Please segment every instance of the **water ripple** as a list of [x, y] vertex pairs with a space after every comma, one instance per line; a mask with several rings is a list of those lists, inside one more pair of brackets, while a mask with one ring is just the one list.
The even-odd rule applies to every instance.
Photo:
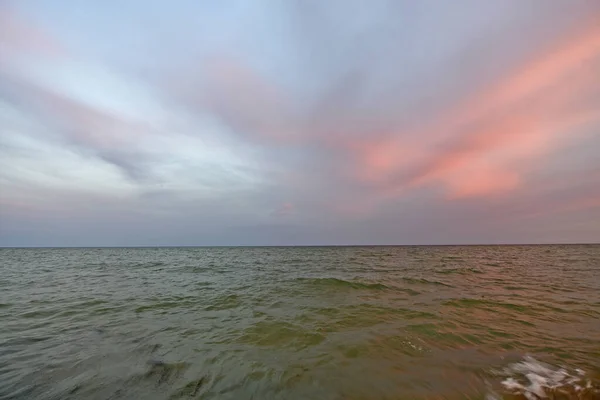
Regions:
[[429, 247], [53, 249], [0, 249], [0, 399], [46, 400], [61, 399], [316, 399], [461, 399], [600, 398], [600, 246], [499, 246]]

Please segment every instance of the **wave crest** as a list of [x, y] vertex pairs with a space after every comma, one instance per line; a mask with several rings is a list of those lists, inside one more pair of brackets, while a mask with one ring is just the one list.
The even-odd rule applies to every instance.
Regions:
[[[522, 396], [528, 400], [550, 399], [559, 398], [597, 399], [600, 394], [600, 384], [587, 376], [583, 370], [578, 369], [570, 370], [563, 367], [555, 367], [541, 362], [530, 356], [525, 356], [524, 360], [510, 365], [502, 371], [496, 372], [500, 377], [504, 378], [501, 383], [503, 389], [511, 395]], [[489, 395], [487, 399], [497, 399], [498, 397]]]
[[349, 281], [341, 279], [335, 278], [298, 278], [297, 280], [305, 283], [309, 285], [321, 286], [330, 287], [343, 287], [355, 289], [378, 290], [382, 290], [389, 289], [389, 287], [383, 284], [379, 283], [369, 283], [357, 281]]

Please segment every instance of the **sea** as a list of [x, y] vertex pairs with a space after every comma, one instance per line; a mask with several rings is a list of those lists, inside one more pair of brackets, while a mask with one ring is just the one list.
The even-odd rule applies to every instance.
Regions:
[[600, 245], [524, 245], [512, 246], [302, 247], [0, 248], [0, 399], [46, 400], [71, 399], [324, 399], [330, 400], [437, 399], [600, 399]]

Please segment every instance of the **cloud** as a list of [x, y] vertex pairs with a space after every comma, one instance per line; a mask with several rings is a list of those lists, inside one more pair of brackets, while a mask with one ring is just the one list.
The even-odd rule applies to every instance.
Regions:
[[[382, 1], [365, 6], [361, 1], [293, 2], [275, 8], [266, 4], [208, 11], [199, 3], [185, 13], [198, 19], [175, 18], [184, 9], [170, 6], [160, 29], [141, 23], [104, 26], [103, 18], [115, 9], [99, 3], [85, 10], [100, 17], [80, 22], [75, 15], [36, 8], [37, 22], [16, 6], [0, 17], [0, 182], [9, 190], [2, 190], [0, 213], [14, 231], [20, 226], [33, 231], [39, 219], [39, 241], [54, 227], [61, 227], [64, 241], [82, 234], [75, 221], [88, 226], [100, 224], [106, 235], [111, 222], [137, 237], [138, 242], [157, 243], [163, 238], [183, 244], [241, 242], [255, 231], [252, 242], [418, 243], [481, 240], [526, 240], [544, 229], [559, 237], [559, 229], [547, 229], [558, 213], [578, 224], [580, 215], [595, 215], [597, 180], [580, 176], [598, 169], [596, 130], [600, 123], [600, 32], [597, 27], [598, 4], [584, 0], [523, 3], [517, 0], [484, 2], [465, 0], [451, 3]], [[162, 13], [135, 7], [124, 10], [123, 18], [147, 22]], [[133, 51], [118, 38], [156, 43], [146, 55], [140, 47]], [[50, 32], [72, 35], [69, 50]], [[529, 232], [518, 226], [522, 217], [531, 218]]]
[[[125, 113], [111, 112], [94, 103], [93, 99], [77, 98], [66, 91], [13, 69], [0, 67], [0, 184], [0, 216], [3, 220], [12, 215], [19, 215], [23, 218], [36, 220], [48, 212], [75, 217], [79, 210], [82, 214], [77, 217], [98, 213], [109, 205], [115, 211], [130, 208], [152, 215], [166, 210], [191, 211], [196, 207], [217, 208], [226, 206], [223, 197], [234, 195], [250, 197], [253, 191], [262, 184], [254, 166], [243, 151], [235, 146], [230, 146], [217, 135], [222, 131], [220, 125], [178, 114], [157, 124], [135, 119]], [[64, 65], [72, 70], [72, 63], [67, 59], [61, 59], [58, 65]], [[89, 63], [78, 63], [89, 74], [98, 69], [86, 68]], [[129, 81], [123, 77], [120, 83], [126, 87]], [[19, 224], [8, 224], [4, 227], [17, 228]], [[211, 215], [220, 215], [219, 211], [212, 210]], [[241, 214], [252, 214], [246, 210]]]
[[[403, 61], [391, 48], [383, 34], [388, 28], [381, 13], [370, 22], [333, 24], [322, 8], [302, 7], [294, 16], [300, 33], [288, 39], [310, 54], [299, 66], [307, 88], [285, 85], [276, 77], [262, 72], [250, 60], [221, 52], [197, 63], [201, 67], [183, 81], [196, 83], [186, 87], [187, 95], [177, 91], [170, 92], [194, 110], [210, 110], [237, 133], [240, 139], [260, 147], [264, 163], [276, 189], [269, 195], [289, 199], [295, 204], [303, 204], [302, 212], [318, 219], [330, 214], [362, 219], [377, 212], [383, 204], [433, 190], [441, 199], [501, 198], [507, 201], [520, 190], [527, 190], [530, 172], [543, 167], [553, 153], [568, 141], [585, 140], [585, 128], [598, 121], [597, 103], [598, 31], [593, 24], [570, 25], [565, 22], [558, 32], [543, 36], [541, 27], [533, 27], [529, 41], [500, 43], [498, 54], [479, 48], [481, 55], [503, 66], [487, 74], [467, 65], [463, 74], [454, 77], [462, 86], [441, 85], [448, 93], [434, 91], [417, 70], [409, 72], [418, 78], [418, 85], [407, 84], [407, 89], [393, 93], [377, 85], [376, 71], [387, 69], [375, 57]], [[423, 93], [431, 92], [447, 101], [432, 107], [415, 107], [410, 104]], [[443, 61], [451, 66], [463, 54], [457, 52]], [[353, 43], [343, 37], [358, 35], [360, 42]], [[519, 50], [522, 54], [511, 59], [511, 50]], [[340, 46], [334, 51], [327, 42]], [[483, 36], [481, 41], [497, 38], [497, 37]], [[443, 68], [434, 73], [443, 74]]]
[[28, 21], [24, 18], [10, 6], [10, 2], [0, 4], [0, 66], [7, 63], [12, 59], [32, 55], [40, 55], [46, 57], [61, 57], [65, 55], [67, 51], [64, 46], [60, 43], [51, 35], [46, 32], [36, 24]]
[[[436, 181], [448, 186], [449, 195], [453, 198], [496, 194], [517, 188], [528, 168], [521, 161], [531, 163], [555, 149], [568, 133], [571, 141], [575, 139], [578, 128], [600, 120], [598, 93], [600, 85], [595, 73], [600, 65], [600, 33], [597, 29], [578, 36], [521, 68], [483, 92], [463, 102], [444, 116], [435, 116], [433, 126], [425, 129], [373, 141], [353, 146], [359, 164], [356, 172], [357, 178], [401, 189], [419, 187]], [[398, 178], [390, 180], [394, 173]]]
[[[501, 187], [517, 187], [519, 167], [514, 161], [535, 159], [551, 151], [556, 147], [561, 135], [577, 133], [577, 125], [600, 120], [600, 105], [598, 99], [582, 106], [577, 102], [589, 91], [598, 91], [600, 84], [593, 73], [600, 64], [600, 31], [595, 30], [577, 38], [573, 42], [554, 50], [551, 54], [526, 66], [480, 98], [464, 106], [464, 111], [456, 111], [456, 122], [444, 124], [450, 131], [453, 127], [476, 126], [474, 130], [453, 140], [456, 144], [447, 151], [439, 154], [413, 179], [412, 184], [420, 184], [432, 179], [443, 179], [451, 186], [455, 186], [457, 180], [469, 180], [470, 172], [482, 173], [480, 162], [486, 163], [498, 156], [503, 167], [512, 170], [498, 175], [491, 170], [488, 178], [490, 193], [497, 191], [492, 182], [498, 182]], [[464, 170], [463, 176], [456, 177], [456, 171]], [[473, 192], [485, 194], [485, 190]]]
[[292, 203], [288, 202], [284, 202], [274, 210], [273, 214], [274, 216], [283, 217], [287, 216], [292, 215], [296, 212], [295, 206]]
[[221, 117], [233, 130], [249, 136], [253, 136], [256, 141], [269, 143], [290, 142], [297, 140], [298, 133], [286, 99], [275, 85], [271, 84], [257, 72], [237, 61], [222, 58], [212, 60], [206, 64], [203, 70], [206, 82], [206, 102], [205, 107]]

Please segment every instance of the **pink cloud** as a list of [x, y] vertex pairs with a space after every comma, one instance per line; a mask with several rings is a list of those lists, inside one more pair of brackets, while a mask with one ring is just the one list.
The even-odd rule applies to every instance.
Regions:
[[521, 183], [521, 179], [518, 173], [511, 171], [506, 171], [490, 169], [479, 169], [469, 174], [462, 175], [455, 179], [448, 182], [449, 198], [455, 199], [482, 196], [497, 195], [509, 192], [515, 189]]
[[[183, 97], [195, 107], [211, 109], [245, 139], [269, 148], [311, 152], [303, 165], [292, 165], [303, 178], [291, 184], [284, 179], [278, 184], [282, 191], [317, 198], [328, 205], [323, 207], [343, 214], [360, 215], [367, 214], [383, 202], [425, 190], [452, 200], [474, 198], [506, 198], [529, 186], [529, 174], [550, 161], [553, 153], [569, 142], [585, 139], [582, 128], [599, 120], [600, 112], [597, 95], [600, 83], [597, 77], [597, 67], [600, 62], [600, 31], [596, 26], [563, 35], [565, 39], [542, 48], [527, 61], [507, 70], [495, 80], [437, 113], [415, 117], [423, 124], [415, 126], [398, 119], [385, 126], [370, 126], [357, 115], [362, 124], [353, 125], [354, 117], [344, 104], [354, 104], [340, 95], [326, 96], [321, 109], [308, 111], [295, 107], [293, 94], [248, 65], [235, 59], [220, 56], [203, 65], [207, 77], [201, 90], [191, 85]], [[325, 199], [319, 198], [319, 192], [334, 185], [337, 190]], [[367, 121], [372, 111], [364, 110]], [[472, 82], [465, 76], [465, 88]], [[356, 82], [343, 82], [351, 86]]]
[[27, 20], [6, 5], [0, 5], [0, 65], [4, 62], [9, 62], [13, 58], [30, 54], [48, 57], [61, 57], [66, 54], [66, 50], [62, 44], [51, 35], [36, 24]]
[[274, 84], [252, 67], [236, 59], [220, 55], [204, 60], [202, 68], [204, 84], [200, 85], [200, 91], [197, 86], [190, 87], [190, 81], [195, 79], [189, 76], [170, 84], [177, 93], [196, 108], [212, 110], [236, 131], [246, 137], [263, 144], [289, 145], [298, 143], [298, 121], [294, 119], [288, 97]]
[[361, 214], [378, 202], [374, 198], [395, 197], [416, 189], [432, 186], [443, 186], [448, 199], [501, 196], [515, 191], [526, 182], [526, 174], [544, 162], [545, 158], [567, 141], [577, 140], [580, 126], [600, 120], [600, 108], [593, 97], [600, 85], [594, 66], [600, 59], [600, 31], [595, 28], [572, 37], [533, 57], [531, 61], [506, 74], [504, 78], [462, 101], [445, 113], [431, 116], [430, 127], [420, 130], [405, 130], [400, 126], [388, 133], [349, 135], [340, 125], [338, 133], [332, 133], [330, 124], [321, 125], [319, 121], [308, 124], [294, 118], [289, 100], [278, 87], [251, 69], [236, 63], [226, 63], [214, 69], [212, 82], [213, 104], [225, 118], [263, 144], [292, 146], [305, 145], [315, 146], [332, 155], [331, 163], [323, 173], [329, 180], [342, 178], [354, 183], [367, 185], [369, 193], [335, 202], [335, 209], [344, 213]]
[[[600, 120], [600, 108], [596, 99], [586, 100], [600, 89], [600, 84], [594, 64], [600, 62], [600, 30], [594, 29], [566, 42], [517, 70], [489, 89], [464, 102], [444, 117], [435, 117], [433, 126], [423, 131], [407, 132], [381, 140], [377, 139], [352, 148], [356, 154], [355, 178], [371, 182], [384, 182], [383, 191], [400, 191], [436, 183], [446, 186], [450, 198], [491, 196], [517, 189], [523, 182], [522, 175], [539, 163], [565, 140], [574, 140], [577, 127]], [[390, 178], [416, 167], [416, 171], [407, 183]], [[436, 149], [441, 142], [441, 151]]]

